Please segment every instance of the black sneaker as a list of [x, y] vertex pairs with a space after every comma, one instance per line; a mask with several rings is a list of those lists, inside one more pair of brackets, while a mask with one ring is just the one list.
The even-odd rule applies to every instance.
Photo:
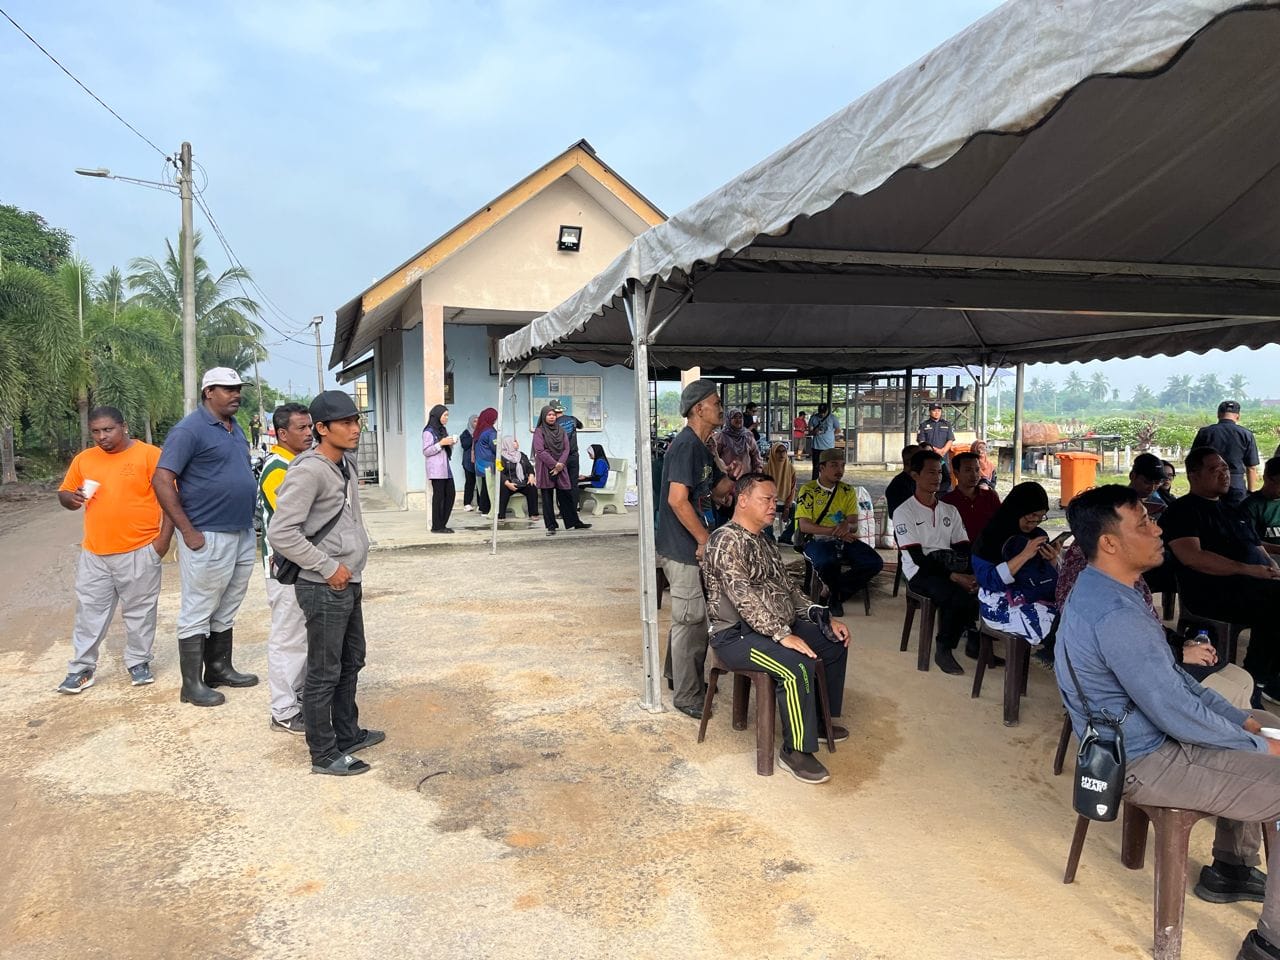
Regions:
[[695, 720], [701, 720], [703, 716], [702, 706], [684, 706], [676, 705], [676, 710], [689, 717]]
[[1242, 944], [1235, 960], [1280, 960], [1280, 946], [1274, 945], [1264, 937], [1255, 929], [1248, 934]]
[[810, 784], [820, 784], [830, 780], [830, 774], [822, 763], [812, 754], [789, 750], [784, 747], [779, 754], [779, 763], [799, 781]]
[[1266, 875], [1256, 868], [1215, 862], [1202, 868], [1198, 882], [1194, 887], [1194, 892], [1200, 899], [1215, 903], [1230, 903], [1243, 901], [1264, 902]]
[[286, 733], [296, 735], [305, 735], [305, 726], [300, 713], [284, 721], [279, 721], [272, 717], [268, 728], [272, 731]]
[[949, 675], [964, 675], [964, 668], [955, 660], [952, 650], [948, 648], [939, 646], [935, 651], [934, 660], [936, 665], [945, 673]]

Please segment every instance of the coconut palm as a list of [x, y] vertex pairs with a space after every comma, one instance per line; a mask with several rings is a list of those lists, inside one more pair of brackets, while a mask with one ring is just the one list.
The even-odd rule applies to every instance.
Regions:
[[[244, 293], [244, 284], [250, 281], [250, 273], [239, 266], [229, 268], [214, 278], [205, 259], [198, 254], [202, 235], [198, 232], [194, 235], [195, 271], [195, 309], [200, 370], [215, 366], [231, 367], [243, 375], [252, 367], [254, 359], [263, 360], [268, 357], [261, 341], [263, 329], [254, 319], [262, 314], [260, 305]], [[175, 336], [180, 324], [182, 291], [181, 249], [166, 240], [166, 256], [162, 262], [150, 257], [132, 259], [126, 283], [134, 295], [129, 302], [155, 308], [171, 318]]]
[[1227, 390], [1231, 397], [1240, 402], [1244, 402], [1248, 397], [1247, 387], [1248, 383], [1248, 379], [1241, 374], [1236, 373], [1227, 380]]
[[1160, 396], [1161, 403], [1166, 405], [1191, 404], [1194, 391], [1193, 377], [1189, 375], [1177, 375], [1168, 377], [1165, 387]]
[[1091, 400], [1101, 402], [1106, 400], [1111, 390], [1110, 384], [1105, 374], [1100, 371], [1096, 371], [1090, 378], [1088, 385], [1088, 392]]
[[1197, 379], [1194, 391], [1195, 402], [1201, 405], [1214, 406], [1223, 398], [1224, 388], [1215, 374], [1203, 374]]
[[110, 306], [113, 313], [118, 313], [121, 306], [128, 297], [125, 286], [125, 279], [118, 267], [113, 266], [93, 287], [93, 297], [96, 302], [102, 303]]
[[40, 271], [10, 263], [0, 270], [0, 483], [16, 483], [14, 448], [14, 425], [23, 413], [29, 413], [37, 426], [50, 423], [54, 411], [65, 409], [63, 392], [64, 378], [75, 359], [74, 345], [78, 329], [73, 311], [58, 283]]
[[1158, 404], [1158, 398], [1151, 389], [1144, 384], [1139, 384], [1135, 389], [1132, 395], [1130, 403], [1134, 409], [1152, 408]]

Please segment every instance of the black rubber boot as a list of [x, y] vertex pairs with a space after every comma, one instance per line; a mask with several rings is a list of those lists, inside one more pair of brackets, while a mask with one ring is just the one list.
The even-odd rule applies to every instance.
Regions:
[[210, 687], [222, 686], [239, 687], [249, 687], [257, 684], [259, 679], [256, 675], [237, 672], [231, 662], [233, 630], [211, 632], [204, 649], [204, 682]]
[[207, 639], [203, 634], [179, 639], [180, 669], [182, 677], [181, 702], [209, 707], [225, 703], [225, 697], [205, 684], [202, 678], [205, 648]]

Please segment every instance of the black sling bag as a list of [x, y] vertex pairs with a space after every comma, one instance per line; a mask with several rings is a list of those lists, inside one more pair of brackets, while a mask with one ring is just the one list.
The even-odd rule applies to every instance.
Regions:
[[[1117, 720], [1108, 716], [1105, 710], [1096, 717], [1066, 653], [1065, 644], [1059, 643], [1057, 653], [1063, 658], [1086, 713], [1086, 727], [1079, 745], [1073, 794], [1073, 807], [1078, 814], [1094, 821], [1114, 821], [1120, 809], [1125, 779], [1126, 759], [1121, 725], [1131, 712], [1132, 704], [1126, 707], [1124, 714]], [[1107, 742], [1100, 739], [1095, 725], [1111, 727], [1114, 732], [1114, 741]]]

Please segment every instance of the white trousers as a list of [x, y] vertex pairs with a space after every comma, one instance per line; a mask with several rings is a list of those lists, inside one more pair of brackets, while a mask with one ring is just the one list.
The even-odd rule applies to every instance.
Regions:
[[241, 531], [222, 532], [202, 531], [206, 543], [199, 551], [192, 551], [182, 542], [179, 548], [179, 561], [182, 583], [181, 603], [177, 626], [179, 639], [232, 629], [255, 566], [256, 534], [251, 527]]
[[121, 604], [126, 636], [124, 663], [128, 668], [151, 662], [161, 581], [161, 559], [150, 544], [122, 554], [98, 555], [82, 549], [78, 562], [75, 586], [77, 607], [72, 639], [74, 655], [69, 664], [69, 673], [95, 669], [100, 646], [107, 633], [117, 604]]
[[294, 586], [282, 584], [268, 576], [265, 581], [267, 598], [271, 609], [271, 622], [267, 645], [268, 681], [271, 715], [282, 724], [300, 713], [302, 692], [306, 674], [308, 646], [305, 617], [297, 601]]

